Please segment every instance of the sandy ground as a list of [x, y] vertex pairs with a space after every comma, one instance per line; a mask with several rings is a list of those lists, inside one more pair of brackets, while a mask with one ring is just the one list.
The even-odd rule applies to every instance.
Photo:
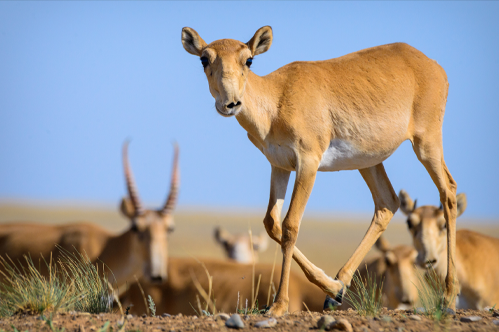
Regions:
[[[378, 317], [361, 317], [354, 310], [341, 312], [327, 313], [337, 320], [346, 319], [351, 325], [354, 331], [364, 332], [373, 331], [377, 332], [392, 331], [400, 332], [409, 331], [498, 331], [499, 327], [496, 323], [499, 317], [494, 317], [492, 313], [484, 311], [459, 310], [455, 317], [449, 317], [441, 322], [437, 322], [421, 315], [415, 315], [410, 311], [393, 311], [383, 310]], [[57, 314], [52, 317], [53, 328], [58, 329], [63, 328], [67, 331], [97, 331], [109, 321], [107, 331], [116, 331], [125, 324], [122, 331], [229, 331], [223, 320], [210, 317], [184, 316], [180, 315], [168, 317], [131, 317], [127, 318], [119, 314], [101, 314], [97, 315], [83, 314]], [[317, 321], [325, 314], [314, 312], [300, 312], [278, 318], [275, 326], [266, 330], [281, 331], [297, 331], [318, 330]], [[38, 316], [19, 315], [8, 319], [0, 320], [0, 330], [13, 331], [13, 326], [20, 331], [51, 331], [47, 323]], [[241, 330], [262, 330], [254, 326], [256, 322], [268, 319], [262, 315], [241, 316], [245, 327]], [[461, 318], [470, 316], [479, 316], [481, 320], [474, 322], [462, 322]]]

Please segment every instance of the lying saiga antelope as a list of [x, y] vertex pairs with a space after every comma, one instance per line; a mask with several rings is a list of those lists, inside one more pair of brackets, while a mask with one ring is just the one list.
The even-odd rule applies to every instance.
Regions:
[[229, 259], [241, 264], [250, 264], [254, 262], [258, 262], [258, 256], [260, 252], [264, 252], [268, 246], [268, 238], [266, 234], [262, 233], [260, 235], [251, 237], [247, 234], [237, 234], [233, 235], [221, 227], [216, 227], [215, 229], [214, 236], [215, 240], [222, 246], [225, 254]]
[[[7, 255], [15, 262], [25, 262], [23, 255], [30, 254], [35, 261], [41, 253], [47, 260], [51, 252], [55, 253], [53, 259], [58, 259], [59, 251], [54, 245], [57, 244], [66, 250], [73, 251], [73, 247], [81, 253], [86, 253], [91, 261], [103, 261], [114, 275], [118, 287], [134, 281], [134, 276], [141, 277], [154, 282], [161, 282], [166, 279], [167, 271], [165, 261], [167, 254], [166, 238], [168, 233], [174, 229], [173, 212], [177, 199], [179, 184], [178, 155], [178, 149], [175, 148], [174, 164], [172, 176], [170, 192], [164, 206], [158, 210], [145, 210], [140, 201], [128, 162], [127, 151], [128, 143], [123, 146], [123, 159], [128, 197], [122, 199], [121, 210], [130, 221], [130, 228], [122, 234], [114, 235], [101, 227], [92, 223], [86, 222], [62, 225], [42, 225], [34, 223], [13, 223], [0, 225], [0, 255]], [[115, 279], [109, 278], [114, 283]]]
[[[377, 284], [383, 283], [383, 287], [378, 291], [382, 292], [383, 305], [391, 309], [409, 309], [413, 307], [417, 301], [418, 295], [416, 286], [417, 278], [415, 268], [415, 263], [417, 252], [412, 246], [406, 245], [390, 246], [389, 242], [383, 236], [378, 239], [375, 245], [382, 255], [368, 261], [359, 267], [358, 275], [364, 282], [369, 275], [372, 279], [375, 275]], [[346, 309], [352, 307], [350, 303], [344, 302], [340, 309]], [[349, 292], [355, 292], [358, 294], [355, 283], [350, 287]]]
[[[204, 309], [204, 301], [194, 283], [192, 276], [198, 281], [203, 289], [208, 293], [209, 283], [203, 264], [208, 270], [213, 279], [212, 292], [217, 311], [224, 312], [234, 312], [239, 299], [239, 306], [245, 309], [247, 300], [247, 306], [251, 309], [252, 293], [252, 264], [242, 264], [224, 260], [208, 259], [202, 259], [198, 261], [192, 258], [171, 257], [168, 261], [168, 277], [165, 283], [161, 285], [153, 285], [141, 282], [146, 298], [151, 295], [155, 303], [157, 314], [165, 313], [191, 315], [198, 311], [197, 296], [199, 297]], [[289, 308], [290, 312], [307, 310], [303, 303], [312, 311], [322, 311], [321, 291], [302, 276], [291, 270], [290, 277], [289, 290], [291, 297]], [[272, 265], [257, 263], [255, 267], [255, 289], [257, 284], [258, 277], [261, 273], [261, 280], [257, 297], [260, 310], [267, 302], [272, 303], [275, 288], [271, 288], [270, 297], [269, 292], [270, 278], [272, 274]], [[137, 284], [133, 284], [121, 300], [123, 307], [131, 306], [131, 312], [139, 315], [147, 312], [143, 296]], [[277, 285], [280, 268], [276, 267], [272, 278], [274, 285]]]
[[[208, 270], [213, 279], [212, 293], [218, 311], [232, 312], [236, 307], [238, 296], [244, 308], [246, 299], [251, 303], [251, 287], [252, 265], [228, 262], [212, 259], [177, 258], [173, 257], [168, 259], [168, 278], [163, 285], [153, 285], [141, 281], [145, 296], [151, 295], [155, 303], [158, 314], [164, 313], [175, 314], [194, 314], [194, 309], [198, 311], [196, 295], [202, 299], [192, 279], [193, 274], [206, 292], [209, 288], [209, 284], [204, 267]], [[414, 265], [416, 254], [414, 247], [403, 245], [392, 247], [383, 239], [375, 244], [383, 255], [367, 263], [367, 271], [365, 265], [359, 269], [360, 275], [364, 280], [368, 272], [376, 274], [377, 281], [384, 280], [383, 287], [383, 303], [391, 309], [402, 308], [409, 308], [417, 301], [417, 291], [414, 285], [415, 280]], [[322, 292], [293, 270], [290, 273], [290, 283], [289, 287], [290, 299], [289, 308], [290, 312], [309, 309], [313, 311], [321, 311], [323, 306], [319, 298]], [[132, 313], [141, 314], [147, 312], [142, 293], [137, 284], [132, 284], [127, 292], [121, 299], [124, 307], [132, 305]], [[268, 299], [268, 289], [272, 268], [270, 264], [255, 264], [255, 276], [262, 275], [261, 282], [257, 298], [261, 309]], [[273, 283], [277, 285], [279, 269], [275, 270], [273, 277]], [[344, 303], [339, 309], [351, 308], [350, 304]], [[354, 286], [352, 291], [356, 291]]]
[[[407, 44], [399, 43], [370, 48], [330, 60], [309, 62], [293, 62], [261, 78], [250, 70], [254, 57], [267, 51], [273, 42], [272, 27], [266, 26], [259, 29], [247, 43], [229, 39], [221, 39], [208, 44], [191, 28], [182, 28], [182, 43], [186, 51], [199, 57], [208, 81], [210, 92], [215, 99], [215, 109], [224, 117], [235, 116], [240, 125], [247, 131], [249, 140], [265, 155], [272, 167], [269, 203], [264, 223], [270, 237], [281, 244], [283, 256], [282, 272], [277, 298], [270, 310], [270, 315], [279, 316], [287, 312], [289, 275], [293, 257], [309, 279], [327, 294], [325, 306], [341, 304], [345, 285], [349, 286], [354, 272], [372, 246], [383, 232], [399, 206], [398, 198], [387, 176], [382, 162], [390, 156], [404, 140], [410, 140], [418, 158], [425, 167], [439, 191], [447, 226], [449, 265], [446, 281], [446, 299], [450, 300], [457, 291], [454, 261], [455, 250], [456, 185], [444, 161], [442, 142], [442, 125], [448, 89], [446, 73], [437, 63]], [[335, 171], [358, 169], [371, 191], [375, 207], [374, 217], [368, 230], [355, 252], [333, 279], [309, 261], [295, 245], [302, 217], [318, 171]], [[289, 208], [281, 227], [279, 219], [291, 170], [297, 173]], [[334, 253], [334, 246], [328, 248]]]
[[[481, 309], [499, 304], [499, 239], [491, 237], [465, 229], [460, 229], [456, 235], [456, 250], [455, 263], [460, 286], [460, 292], [457, 303], [459, 308], [468, 309]], [[443, 279], [447, 271], [447, 257], [446, 252], [447, 244], [445, 240], [446, 226], [442, 209], [435, 206], [426, 206], [416, 207], [416, 202], [412, 200], [406, 191], [401, 190], [399, 194], [402, 212], [408, 216], [407, 222], [408, 228], [413, 238], [414, 245], [418, 252], [417, 261], [420, 266], [426, 268], [432, 266], [438, 275]], [[457, 197], [458, 217], [465, 211], [467, 204], [465, 193], [459, 193]]]

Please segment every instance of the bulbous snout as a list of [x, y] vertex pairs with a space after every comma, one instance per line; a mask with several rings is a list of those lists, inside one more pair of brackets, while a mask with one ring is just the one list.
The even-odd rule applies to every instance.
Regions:
[[[216, 103], [216, 108], [219, 113], [223, 116], [227, 117], [235, 115], [240, 111], [242, 104], [243, 103], [239, 100], [234, 100], [236, 101], [229, 101], [222, 104], [223, 103]], [[221, 104], [224, 106], [219, 105]]]
[[417, 263], [420, 267], [425, 268], [435, 267], [437, 265], [438, 261], [436, 258], [431, 255], [429, 255], [426, 253], [419, 252], [417, 258]]
[[232, 109], [237, 107], [241, 105], [243, 103], [240, 101], [236, 101], [238, 102], [231, 102], [225, 105], [226, 108], [228, 109]]
[[153, 266], [150, 274], [146, 274], [146, 278], [148, 276], [151, 283], [156, 284], [161, 284], [167, 281], [168, 277], [166, 266], [162, 266], [158, 268], [160, 269], [155, 269]]
[[157, 276], [151, 276], [151, 282], [156, 284], [160, 284], [163, 283], [164, 279], [163, 276], [159, 275]]
[[213, 90], [210, 85], [210, 90], [215, 98], [216, 100], [216, 109], [221, 115], [227, 117], [235, 115], [241, 110], [245, 83], [239, 76], [242, 76], [235, 72], [224, 72], [213, 86]]
[[155, 228], [151, 227], [151, 242], [149, 246], [149, 260], [145, 267], [146, 271], [146, 275], [148, 275], [151, 282], [154, 283], [162, 283], [166, 281], [168, 276], [168, 251], [167, 244], [166, 233], [163, 227], [159, 227]]

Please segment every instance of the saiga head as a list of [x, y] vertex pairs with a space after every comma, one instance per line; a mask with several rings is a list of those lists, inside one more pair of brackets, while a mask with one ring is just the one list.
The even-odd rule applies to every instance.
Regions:
[[249, 235], [233, 235], [226, 230], [220, 227], [216, 227], [214, 234], [215, 240], [222, 245], [225, 253], [228, 258], [239, 263], [247, 264], [259, 261], [258, 260], [258, 253], [266, 250], [268, 246], [268, 236], [266, 232], [261, 233], [259, 236], [252, 236], [250, 241]]
[[385, 282], [388, 304], [387, 304], [389, 308], [398, 309], [409, 309], [414, 306], [418, 298], [418, 293], [415, 284], [417, 280], [415, 263], [416, 263], [417, 252], [412, 246], [404, 245], [400, 245], [384, 253], [384, 257], [386, 266]]
[[174, 227], [173, 212], [176, 204], [179, 187], [178, 148], [176, 145], [175, 147], [173, 168], [170, 191], [166, 202], [162, 208], [157, 210], [148, 210], [144, 209], [139, 197], [130, 166], [129, 166], [127, 153], [128, 143], [125, 143], [123, 147], [123, 162], [128, 196], [123, 198], [121, 204], [121, 211], [131, 222], [130, 232], [132, 233], [134, 254], [139, 256], [139, 259], [143, 261], [143, 275], [152, 282], [159, 283], [166, 281], [167, 277], [168, 247], [168, 234], [174, 231]]
[[266, 26], [259, 29], [251, 39], [246, 43], [231, 39], [221, 39], [208, 44], [204, 41], [194, 29], [187, 27], [182, 28], [182, 43], [186, 51], [199, 57], [203, 66], [208, 80], [210, 92], [216, 101], [215, 106], [218, 112], [223, 116], [227, 117], [237, 115], [243, 107], [243, 98], [247, 80], [250, 69], [254, 56], [266, 52], [270, 47], [272, 43], [272, 30], [270, 26]]
[[[407, 226], [413, 238], [413, 242], [416, 249], [418, 251], [417, 262], [421, 267], [427, 268], [431, 266], [435, 268], [440, 264], [439, 258], [447, 251], [447, 236], [446, 223], [442, 207], [432, 206], [426, 206], [416, 207], [417, 200], [414, 202], [405, 190], [400, 190], [399, 197], [401, 204], [400, 209], [407, 217]], [[456, 196], [457, 202], [457, 214], [458, 218], [465, 210], [467, 205], [467, 199], [465, 193], [461, 193]]]
[[383, 253], [383, 260], [381, 265], [378, 265], [378, 271], [374, 271], [380, 276], [384, 273], [384, 278], [383, 287], [386, 298], [386, 305], [391, 309], [409, 309], [413, 307], [419, 297], [415, 283], [417, 280], [415, 264], [417, 253], [413, 246], [402, 245], [392, 248], [384, 236], [381, 236], [376, 243], [376, 248]]

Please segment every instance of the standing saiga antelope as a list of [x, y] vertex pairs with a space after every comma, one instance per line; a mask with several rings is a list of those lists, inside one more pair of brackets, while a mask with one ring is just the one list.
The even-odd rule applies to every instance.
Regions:
[[[456, 250], [455, 263], [460, 286], [460, 292], [457, 303], [458, 307], [464, 309], [477, 309], [481, 310], [488, 306], [499, 304], [499, 239], [490, 237], [464, 228], [456, 232]], [[406, 191], [401, 190], [399, 196], [401, 203], [401, 211], [408, 216], [407, 221], [408, 228], [413, 238], [414, 245], [418, 252], [417, 261], [420, 266], [426, 268], [433, 267], [438, 276], [443, 279], [447, 272], [446, 255], [447, 244], [445, 240], [446, 225], [442, 209], [435, 206], [426, 206], [416, 207], [416, 202], [412, 200]], [[457, 197], [457, 214], [458, 218], [465, 210], [468, 203], [464, 193], [459, 193]]]
[[268, 246], [268, 238], [266, 234], [262, 233], [260, 235], [251, 237], [246, 234], [232, 234], [221, 227], [216, 227], [215, 229], [214, 236], [215, 240], [222, 246], [225, 254], [229, 259], [241, 264], [249, 264], [258, 262], [258, 253], [266, 250]]
[[64, 249], [71, 251], [75, 249], [84, 254], [93, 262], [103, 262], [112, 271], [115, 278], [110, 278], [111, 282], [119, 287], [134, 281], [134, 277], [142, 278], [151, 282], [162, 283], [167, 277], [166, 258], [168, 254], [167, 249], [167, 234], [174, 230], [173, 211], [177, 200], [179, 184], [178, 155], [178, 147], [175, 152], [170, 192], [164, 206], [158, 210], [146, 210], [140, 201], [128, 162], [127, 151], [128, 145], [126, 142], [123, 148], [123, 161], [128, 197], [123, 198], [121, 204], [121, 210], [130, 221], [130, 228], [120, 235], [115, 235], [95, 224], [86, 222], [62, 225], [43, 225], [32, 223], [13, 223], [0, 225], [0, 255], [7, 255], [15, 262], [25, 262], [23, 256], [29, 254], [36, 260], [41, 253], [47, 259], [53, 251], [55, 261], [59, 256], [59, 250], [55, 247], [56, 243]]
[[[182, 43], [187, 52], [200, 57], [218, 113], [225, 117], [235, 116], [240, 125], [247, 131], [249, 140], [266, 156], [272, 167], [269, 203], [264, 223], [270, 237], [281, 244], [283, 256], [282, 271], [277, 297], [269, 313], [276, 316], [284, 315], [288, 306], [288, 287], [291, 259], [294, 258], [310, 281], [320, 287], [327, 294], [325, 306], [341, 304], [345, 285], [350, 285], [352, 275], [376, 240], [382, 234], [399, 205], [399, 201], [387, 176], [382, 162], [392, 154], [404, 140], [410, 140], [417, 157], [427, 170], [439, 191], [447, 226], [449, 267], [446, 279], [446, 297], [449, 301], [456, 292], [455, 253], [456, 185], [444, 161], [442, 142], [442, 125], [448, 89], [446, 73], [437, 63], [407, 44], [397, 43], [370, 48], [330, 60], [309, 62], [293, 62], [263, 77], [258, 76], [250, 70], [254, 57], [267, 51], [271, 45], [273, 36], [271, 27], [266, 26], [259, 29], [247, 43], [225, 38], [207, 44], [194, 29], [186, 27], [182, 29]], [[302, 217], [318, 171], [335, 171], [359, 169], [373, 196], [375, 210], [371, 225], [357, 249], [333, 279], [309, 261], [295, 246]], [[280, 215], [291, 170], [297, 172], [289, 209], [280, 228]]]

